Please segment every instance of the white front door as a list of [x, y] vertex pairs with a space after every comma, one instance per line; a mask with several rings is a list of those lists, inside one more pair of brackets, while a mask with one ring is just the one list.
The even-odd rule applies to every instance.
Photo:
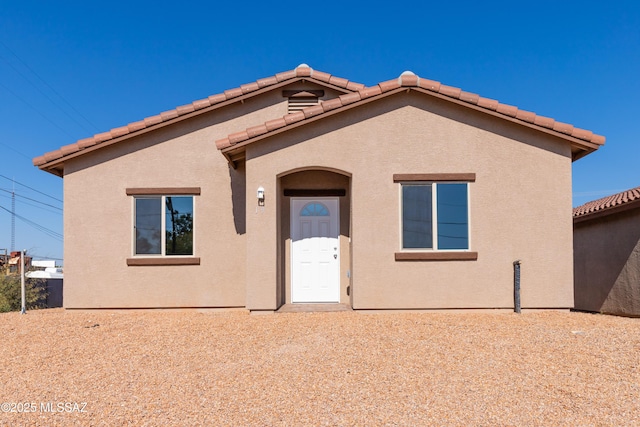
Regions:
[[291, 299], [292, 303], [318, 303], [322, 302], [335, 303], [339, 302], [340, 296], [339, 288], [340, 270], [339, 243], [339, 225], [338, 198], [291, 198], [291, 280], [292, 288]]

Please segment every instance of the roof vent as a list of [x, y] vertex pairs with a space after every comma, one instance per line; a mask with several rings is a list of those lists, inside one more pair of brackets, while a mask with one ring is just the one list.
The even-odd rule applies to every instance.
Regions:
[[319, 104], [319, 98], [325, 95], [323, 90], [283, 90], [283, 97], [288, 98], [288, 114], [303, 110], [305, 108], [311, 107]]

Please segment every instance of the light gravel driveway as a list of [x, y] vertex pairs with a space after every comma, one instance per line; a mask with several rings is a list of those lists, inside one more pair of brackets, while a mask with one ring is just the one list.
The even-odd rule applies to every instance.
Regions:
[[364, 314], [356, 312], [324, 313], [290, 313], [256, 317], [241, 313], [206, 314], [195, 312], [71, 312], [56, 309], [0, 315], [0, 397], [2, 426], [41, 425], [115, 426], [119, 425], [232, 426], [422, 426], [426, 425], [495, 426], [629, 426], [640, 425], [640, 320], [579, 313], [434, 313]]

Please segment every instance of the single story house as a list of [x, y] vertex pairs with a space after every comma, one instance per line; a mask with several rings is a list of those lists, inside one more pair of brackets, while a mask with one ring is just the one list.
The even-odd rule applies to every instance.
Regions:
[[574, 209], [573, 213], [574, 229], [574, 275], [575, 309], [627, 316], [640, 316], [640, 186], [636, 188], [590, 202]]
[[406, 72], [396, 78], [369, 87], [302, 65], [295, 68], [79, 141], [33, 159], [36, 167], [64, 178], [65, 287], [64, 306], [70, 309], [117, 308], [242, 308], [255, 312], [272, 312], [286, 304], [343, 303], [357, 310], [410, 309], [513, 309], [513, 261], [522, 260], [522, 309], [566, 309], [574, 307], [571, 206], [571, 162], [596, 150], [605, 142], [603, 136]]

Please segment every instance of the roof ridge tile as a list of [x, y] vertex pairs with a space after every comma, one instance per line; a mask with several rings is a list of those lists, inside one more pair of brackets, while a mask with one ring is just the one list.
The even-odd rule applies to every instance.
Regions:
[[477, 94], [469, 92], [461, 91], [459, 98], [461, 100], [472, 104], [477, 105], [480, 98], [481, 97]]
[[412, 72], [410, 71], [405, 71], [399, 76], [398, 81], [399, 85], [405, 87], [418, 87], [420, 78]]
[[477, 105], [481, 107], [492, 111], [496, 111], [500, 103], [496, 100], [488, 98], [482, 97], [480, 97], [477, 103]]
[[349, 81], [346, 86], [346, 89], [353, 91], [357, 91], [367, 87], [363, 84], [350, 81]]
[[176, 118], [264, 88], [294, 78], [309, 77], [315, 80], [352, 91], [330, 100], [323, 101], [317, 106], [312, 106], [295, 113], [252, 127], [251, 138], [246, 130], [235, 134], [233, 138], [224, 138], [222, 145], [234, 145], [241, 138], [249, 139], [264, 134], [274, 130], [345, 106], [402, 87], [417, 87], [470, 104], [528, 123], [598, 145], [604, 144], [605, 137], [584, 129], [576, 128], [572, 125], [517, 108], [470, 92], [465, 92], [456, 87], [444, 85], [439, 82], [422, 78], [411, 72], [403, 72], [398, 78], [381, 82], [376, 85], [368, 87], [328, 73], [317, 71], [305, 64], [301, 64], [295, 69], [283, 72], [251, 82], [176, 108], [106, 132], [100, 133], [64, 147], [64, 153], [59, 150], [37, 157], [33, 161], [35, 165], [40, 166], [51, 161], [112, 139], [119, 138]]
[[312, 73], [312, 68], [308, 66], [302, 66], [307, 64], [302, 64], [295, 69], [296, 76], [299, 77], [311, 77]]
[[377, 85], [380, 89], [382, 93], [396, 89], [401, 87], [401, 85], [398, 78], [385, 81], [381, 82]]
[[301, 121], [305, 119], [305, 114], [301, 111], [296, 111], [296, 112], [285, 115], [283, 118], [287, 124], [288, 125]]
[[496, 111], [507, 116], [514, 117], [514, 119], [517, 115], [518, 111], [519, 111], [517, 107], [510, 105], [506, 104], [498, 103]]
[[332, 75], [329, 80], [329, 84], [331, 84], [339, 87], [346, 88], [350, 82], [346, 79], [335, 76]]
[[295, 70], [288, 70], [290, 71], [281, 72], [276, 74], [275, 76], [278, 81], [279, 82], [291, 79], [297, 77], [297, 71]]
[[179, 106], [175, 109], [178, 115], [181, 115], [189, 113], [195, 111], [195, 106], [194, 108], [193, 104], [188, 104], [180, 106]]
[[286, 122], [283, 117], [280, 117], [280, 118], [267, 121], [265, 124], [266, 127], [269, 132], [286, 126]]
[[460, 88], [444, 85], [440, 85], [439, 91], [438, 92], [444, 95], [454, 98], [459, 98], [461, 92], [462, 92]]
[[192, 102], [192, 106], [193, 105], [195, 110], [197, 110], [208, 107], [212, 104], [211, 103], [209, 100], [210, 99], [200, 99], [202, 100], [197, 100]]
[[[321, 82], [331, 84], [352, 91], [356, 91], [366, 87], [362, 84], [353, 82], [319, 71], [314, 70], [306, 64], [300, 64], [296, 69], [283, 72], [232, 88], [205, 98], [194, 101], [190, 104], [179, 106], [172, 110], [166, 111], [120, 127], [79, 140], [74, 144], [66, 145], [64, 156], [57, 156], [54, 160], [109, 140], [124, 136], [173, 119], [226, 101], [296, 77], [311, 77]], [[52, 153], [61, 154], [61, 150], [57, 150], [46, 156], [39, 156], [33, 159], [34, 165], [39, 166], [49, 162], [44, 158], [51, 159]], [[70, 149], [75, 146], [75, 150]]]
[[245, 84], [240, 86], [240, 90], [241, 89], [243, 94], [245, 94], [259, 89], [260, 88], [258, 84], [259, 83], [253, 82], [251, 83]]
[[329, 83], [332, 76], [328, 73], [314, 70], [312, 70], [311, 77], [312, 77], [320, 81], [327, 83]]
[[380, 85], [376, 85], [371, 87], [366, 87], [362, 89], [357, 92], [360, 96], [361, 100], [367, 98], [378, 95], [380, 95], [382, 92]]
[[430, 90], [435, 92], [439, 92], [441, 86], [440, 82], [423, 78], [419, 78], [418, 86], [424, 89]]
[[336, 98], [321, 102], [320, 104], [322, 107], [324, 112], [326, 112], [340, 107], [343, 105], [342, 101], [340, 97]]
[[343, 106], [346, 105], [356, 102], [360, 101], [362, 98], [361, 90], [357, 92], [355, 92], [341, 95], [338, 98]]

